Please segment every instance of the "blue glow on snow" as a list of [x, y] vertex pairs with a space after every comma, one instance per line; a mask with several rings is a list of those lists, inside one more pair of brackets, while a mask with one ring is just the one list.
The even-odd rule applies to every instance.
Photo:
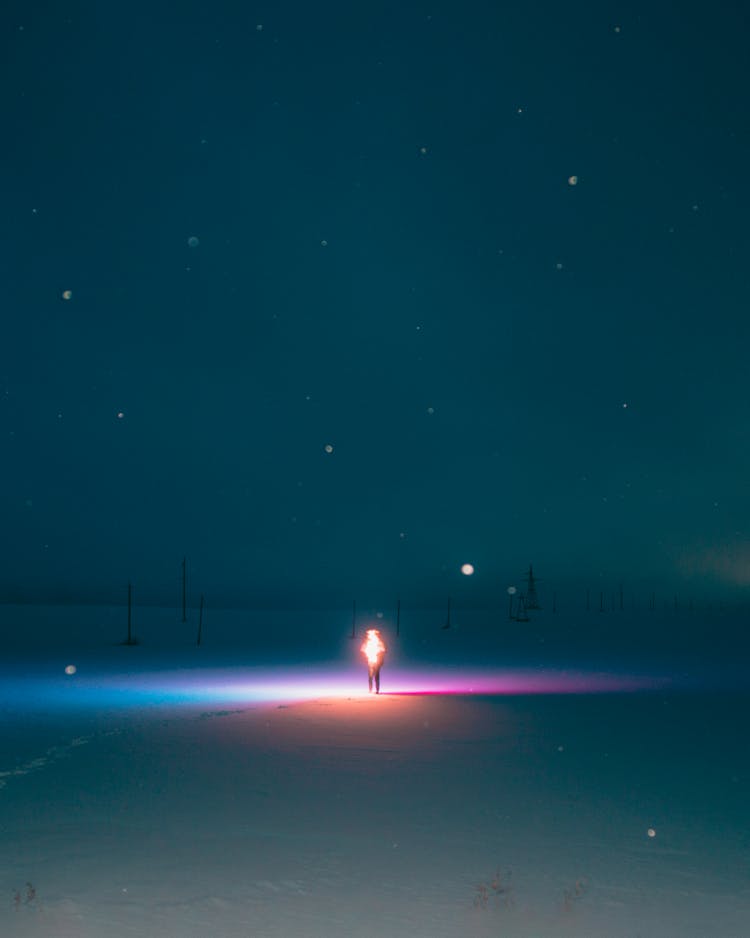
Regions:
[[[15, 677], [3, 681], [0, 704], [30, 709], [89, 708], [125, 708], [212, 703], [235, 704], [367, 696], [366, 673], [361, 669], [325, 668], [200, 668], [124, 673], [112, 673], [82, 666], [72, 675], [64, 675]], [[630, 693], [656, 690], [674, 686], [674, 680], [664, 677], [626, 675], [612, 673], [559, 670], [483, 669], [403, 669], [395, 667], [383, 672], [382, 689], [383, 695], [474, 695], [493, 696]]]

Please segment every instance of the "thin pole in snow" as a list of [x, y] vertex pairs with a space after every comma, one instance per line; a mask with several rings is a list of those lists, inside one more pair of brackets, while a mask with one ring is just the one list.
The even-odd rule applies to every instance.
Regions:
[[134, 645], [136, 642], [132, 635], [132, 584], [128, 581], [127, 590], [127, 637], [124, 644], [129, 645]]
[[448, 596], [447, 616], [445, 624], [442, 627], [442, 629], [451, 629], [451, 600]]

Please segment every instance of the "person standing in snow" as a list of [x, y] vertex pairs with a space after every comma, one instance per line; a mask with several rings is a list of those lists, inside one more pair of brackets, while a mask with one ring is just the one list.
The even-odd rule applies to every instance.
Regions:
[[379, 694], [380, 688], [380, 672], [384, 659], [386, 651], [386, 647], [377, 629], [368, 629], [366, 633], [366, 638], [361, 647], [361, 651], [367, 660], [368, 666], [368, 682], [369, 692], [372, 692], [374, 683], [375, 689], [375, 693]]

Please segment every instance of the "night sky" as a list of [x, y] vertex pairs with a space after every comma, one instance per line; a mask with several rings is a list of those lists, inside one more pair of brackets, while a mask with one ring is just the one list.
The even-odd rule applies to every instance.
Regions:
[[734, 595], [750, 582], [748, 370], [748, 200], [750, 63], [742, 4], [726, 3], [283, 2], [10, 2], [1, 13], [3, 327], [0, 372], [2, 538], [0, 601], [122, 602], [128, 580], [148, 602], [174, 602], [183, 555], [188, 557], [192, 600], [200, 590], [213, 605], [307, 606], [364, 602], [440, 603], [447, 593], [476, 606], [498, 602], [531, 562], [547, 585], [689, 590], [701, 596]]

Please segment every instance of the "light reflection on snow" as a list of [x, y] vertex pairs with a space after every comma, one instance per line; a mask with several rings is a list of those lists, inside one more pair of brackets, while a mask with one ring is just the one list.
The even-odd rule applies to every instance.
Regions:
[[[3, 682], [2, 703], [40, 709], [51, 707], [91, 708], [102, 707], [128, 708], [144, 706], [290, 701], [368, 696], [366, 670], [320, 666], [316, 668], [199, 668], [119, 673], [79, 668], [74, 678], [30, 676], [24, 679], [17, 676]], [[468, 695], [493, 696], [604, 694], [652, 691], [673, 686], [670, 678], [586, 671], [513, 669], [408, 669], [391, 667], [384, 675], [382, 696]]]

